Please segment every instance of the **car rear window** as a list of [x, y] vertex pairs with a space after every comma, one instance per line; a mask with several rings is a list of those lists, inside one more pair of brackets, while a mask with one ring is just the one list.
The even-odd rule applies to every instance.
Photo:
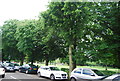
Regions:
[[50, 67], [51, 70], [60, 71], [60, 69], [56, 67]]
[[93, 69], [92, 71], [93, 71], [99, 76], [103, 76], [105, 75], [101, 72], [97, 70]]
[[15, 66], [19, 66], [19, 64], [14, 64]]

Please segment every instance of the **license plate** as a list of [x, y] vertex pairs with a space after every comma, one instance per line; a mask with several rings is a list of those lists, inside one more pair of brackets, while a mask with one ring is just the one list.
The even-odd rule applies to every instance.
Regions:
[[65, 78], [67, 77], [62, 77]]
[[33, 68], [33, 70], [37, 70], [37, 68]]

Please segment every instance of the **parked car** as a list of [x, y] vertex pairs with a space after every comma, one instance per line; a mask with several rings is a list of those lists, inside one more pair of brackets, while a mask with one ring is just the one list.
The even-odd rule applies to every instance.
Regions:
[[19, 72], [23, 72], [27, 74], [30, 73], [37, 73], [38, 67], [34, 65], [28, 64], [26, 64], [24, 65], [19, 68]]
[[13, 63], [15, 71], [19, 71], [19, 69], [21, 66], [19, 64], [15, 63]]
[[3, 64], [6, 72], [7, 71], [15, 72], [14, 65], [11, 63], [6, 63], [4, 64]]
[[120, 81], [120, 74], [113, 74], [113, 75], [101, 78], [100, 80], [95, 80], [98, 81]]
[[5, 70], [1, 64], [0, 65], [0, 75], [3, 79], [5, 76]]
[[66, 80], [68, 77], [67, 73], [63, 71], [59, 71], [61, 70], [59, 69], [55, 66], [41, 66], [38, 70], [37, 72], [39, 77], [43, 76], [46, 77], [50, 78], [52, 80]]
[[106, 76], [101, 72], [95, 69], [83, 68], [75, 68], [71, 73], [70, 77], [70, 81], [81, 81], [82, 80], [87, 81], [95, 79], [94, 80], [96, 79], [100, 79]]

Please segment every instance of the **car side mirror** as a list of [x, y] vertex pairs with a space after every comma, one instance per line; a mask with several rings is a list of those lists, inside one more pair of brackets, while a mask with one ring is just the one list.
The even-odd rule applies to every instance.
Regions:
[[93, 74], [91, 74], [91, 76], [96, 76]]

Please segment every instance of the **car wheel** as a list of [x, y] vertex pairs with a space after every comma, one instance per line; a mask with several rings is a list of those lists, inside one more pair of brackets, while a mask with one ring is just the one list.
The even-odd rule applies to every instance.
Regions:
[[2, 75], [2, 78], [6, 77], [5, 76], [5, 75], [6, 74]]
[[20, 72], [21, 72], [20, 68], [19, 71]]
[[52, 74], [50, 77], [51, 80], [54, 81], [55, 81], [55, 76]]
[[25, 73], [28, 74], [29, 72], [27, 69]]
[[76, 79], [75, 78], [71, 78], [70, 81], [76, 81]]
[[39, 71], [38, 73], [38, 77], [41, 77], [41, 73]]

